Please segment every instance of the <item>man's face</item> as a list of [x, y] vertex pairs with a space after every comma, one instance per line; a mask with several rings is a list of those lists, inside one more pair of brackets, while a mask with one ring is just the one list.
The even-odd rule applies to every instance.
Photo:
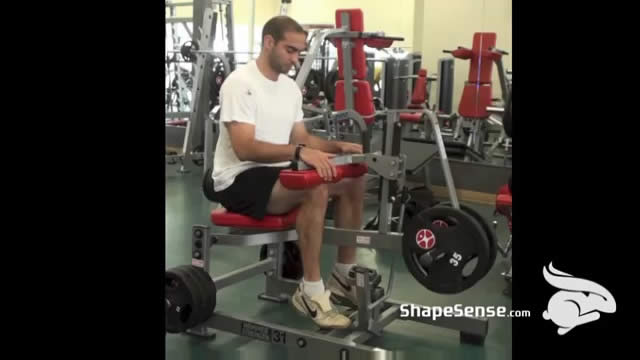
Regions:
[[269, 63], [272, 69], [278, 73], [287, 74], [293, 66], [299, 63], [299, 58], [300, 52], [306, 49], [306, 37], [304, 33], [292, 32], [286, 32], [283, 39], [276, 44], [274, 40], [271, 36], [266, 36], [266, 47]]

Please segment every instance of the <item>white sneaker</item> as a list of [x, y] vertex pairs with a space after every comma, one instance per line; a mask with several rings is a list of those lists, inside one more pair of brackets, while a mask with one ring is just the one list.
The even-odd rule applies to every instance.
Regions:
[[292, 304], [297, 311], [303, 315], [310, 317], [320, 328], [338, 328], [342, 329], [351, 326], [351, 320], [334, 309], [330, 301], [331, 292], [327, 290], [322, 294], [316, 295], [310, 298], [302, 289], [301, 284], [291, 298]]

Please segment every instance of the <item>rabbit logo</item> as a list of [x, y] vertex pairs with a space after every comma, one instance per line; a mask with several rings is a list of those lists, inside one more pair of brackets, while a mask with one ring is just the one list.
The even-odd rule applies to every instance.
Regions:
[[610, 292], [602, 286], [592, 281], [576, 277], [558, 270], [550, 263], [549, 268], [543, 267], [543, 276], [548, 283], [560, 290], [550, 298], [547, 309], [543, 313], [544, 320], [550, 320], [558, 326], [558, 334], [562, 336], [577, 326], [598, 320], [600, 317], [600, 312], [613, 313], [616, 311], [616, 304], [615, 300]]

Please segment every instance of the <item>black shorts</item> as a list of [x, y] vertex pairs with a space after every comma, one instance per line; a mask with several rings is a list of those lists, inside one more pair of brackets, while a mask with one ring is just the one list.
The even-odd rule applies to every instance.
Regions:
[[207, 198], [211, 201], [220, 203], [228, 211], [245, 215], [252, 217], [258, 220], [262, 220], [266, 214], [267, 206], [274, 186], [278, 180], [280, 172], [285, 169], [289, 169], [292, 167], [268, 167], [264, 166], [249, 169], [237, 175], [232, 185], [219, 192], [214, 191], [214, 182], [211, 175], [211, 170], [207, 171], [204, 177], [203, 184], [203, 190]]

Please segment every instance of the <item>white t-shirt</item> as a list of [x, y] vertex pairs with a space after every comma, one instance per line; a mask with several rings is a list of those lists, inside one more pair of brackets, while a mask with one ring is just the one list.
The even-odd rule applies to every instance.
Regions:
[[302, 104], [302, 93], [294, 80], [285, 75], [280, 74], [277, 81], [273, 81], [265, 77], [259, 70], [254, 59], [243, 67], [238, 68], [227, 77], [220, 90], [220, 131], [214, 155], [214, 161], [212, 174], [215, 191], [222, 191], [232, 184], [238, 174], [251, 168], [259, 166], [288, 166], [290, 161], [266, 164], [249, 161], [240, 161], [234, 152], [227, 129], [223, 123], [234, 121], [255, 125], [255, 140], [277, 144], [289, 144], [291, 132], [295, 122], [303, 121]]

